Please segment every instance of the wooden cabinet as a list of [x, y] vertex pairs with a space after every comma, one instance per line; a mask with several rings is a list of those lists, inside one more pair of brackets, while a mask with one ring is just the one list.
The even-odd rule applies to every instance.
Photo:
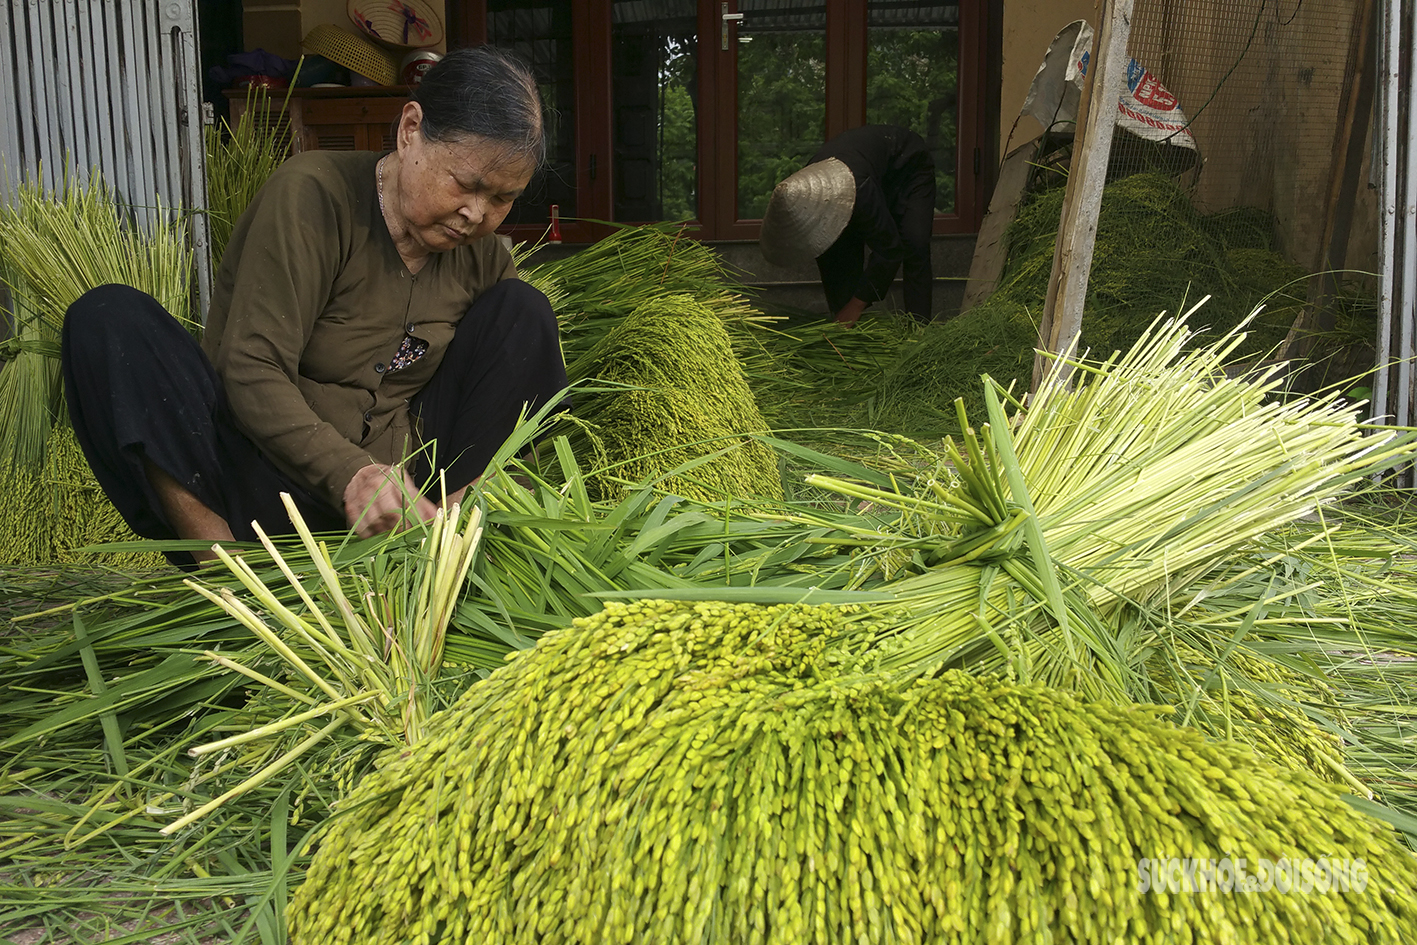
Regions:
[[[292, 153], [310, 150], [392, 150], [395, 145], [395, 126], [411, 90], [407, 85], [386, 87], [303, 88], [293, 90], [287, 104], [284, 91], [271, 92], [266, 118], [267, 124], [289, 134]], [[224, 93], [231, 101], [231, 123], [236, 125], [247, 106], [247, 96], [245, 90], [228, 90]], [[288, 105], [285, 121], [279, 120], [282, 103]]]

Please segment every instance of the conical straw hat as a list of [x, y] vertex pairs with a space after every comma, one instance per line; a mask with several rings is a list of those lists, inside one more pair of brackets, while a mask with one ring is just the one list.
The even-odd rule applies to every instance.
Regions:
[[854, 204], [856, 187], [854, 175], [844, 163], [834, 157], [809, 165], [781, 181], [774, 190], [762, 223], [760, 246], [765, 258], [773, 264], [787, 266], [810, 262], [827, 250], [841, 234], [849, 222]]
[[388, 46], [403, 50], [433, 46], [444, 40], [444, 27], [438, 11], [444, 4], [432, 4], [426, 0], [347, 0], [347, 14], [359, 29], [372, 38]]

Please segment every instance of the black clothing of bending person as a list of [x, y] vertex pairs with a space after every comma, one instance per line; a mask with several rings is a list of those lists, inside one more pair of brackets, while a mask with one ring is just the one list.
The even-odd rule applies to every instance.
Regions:
[[867, 306], [884, 298], [897, 272], [902, 270], [904, 307], [922, 322], [931, 319], [933, 277], [930, 252], [935, 196], [935, 168], [925, 141], [911, 130], [889, 125], [868, 125], [845, 131], [819, 149], [805, 168], [778, 184], [764, 218], [761, 246], [768, 260], [783, 265], [816, 260], [830, 311], [838, 321], [854, 323]]

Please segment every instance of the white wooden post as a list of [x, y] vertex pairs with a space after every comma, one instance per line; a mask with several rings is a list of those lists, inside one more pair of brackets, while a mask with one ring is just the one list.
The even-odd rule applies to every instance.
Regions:
[[[1076, 342], [1079, 335], [1112, 137], [1116, 122], [1119, 91], [1124, 88], [1128, 38], [1130, 34], [1133, 0], [1102, 0], [1101, 28], [1095, 46], [1096, 54], [1089, 67], [1078, 139], [1076, 139], [1063, 207], [1048, 296], [1043, 315], [1040, 341], [1045, 350], [1058, 354], [1067, 353]], [[1040, 354], [1035, 359], [1032, 388], [1036, 391], [1048, 369], [1049, 359]], [[1070, 373], [1065, 367], [1059, 377], [1065, 382]]]

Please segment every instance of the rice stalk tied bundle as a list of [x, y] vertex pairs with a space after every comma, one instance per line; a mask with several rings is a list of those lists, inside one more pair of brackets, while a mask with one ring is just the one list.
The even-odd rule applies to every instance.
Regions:
[[689, 295], [721, 319], [737, 354], [751, 373], [771, 362], [755, 335], [760, 329], [780, 319], [763, 315], [750, 304], [745, 286], [726, 268], [713, 249], [692, 238], [680, 224], [662, 224], [619, 227], [609, 236], [562, 259], [527, 266], [520, 270], [520, 278], [546, 292], [557, 314], [565, 356], [568, 364], [584, 356], [627, 316], [644, 305], [667, 296]]
[[595, 347], [567, 367], [569, 377], [607, 385], [587, 388], [577, 403], [576, 418], [588, 426], [604, 450], [607, 466], [599, 481], [603, 495], [614, 495], [626, 483], [640, 483], [660, 476], [664, 490], [709, 501], [736, 498], [780, 498], [783, 493], [775, 455], [752, 436], [767, 429], [718, 313], [698, 298], [687, 295], [661, 295], [646, 301], [604, 334]]
[[43, 464], [45, 441], [62, 406], [60, 395], [59, 364], [57, 359], [58, 335], [34, 310], [30, 295], [25, 289], [23, 276], [6, 265], [5, 247], [0, 243], [0, 278], [10, 290], [12, 337], [0, 344], [0, 431], [0, 469], [33, 472]]
[[192, 263], [185, 218], [178, 208], [165, 208], [155, 195], [150, 228], [145, 232], [137, 227], [116, 194], [97, 171], [92, 172], [86, 185], [71, 171], [66, 171], [60, 187], [51, 195], [37, 182], [21, 183], [12, 206], [0, 207], [0, 242], [7, 269], [21, 278], [12, 288], [28, 297], [28, 306], [57, 337], [67, 308], [88, 290], [113, 283], [132, 286], [152, 296], [184, 324], [195, 328], [190, 302]]
[[[1122, 633], [1126, 610], [1180, 611], [1199, 578], [1251, 543], [1331, 501], [1356, 482], [1413, 456], [1413, 435], [1365, 429], [1357, 407], [1344, 406], [1334, 397], [1284, 402], [1273, 397], [1279, 369], [1251, 381], [1226, 377], [1221, 368], [1241, 338], [1234, 333], [1187, 352], [1188, 330], [1180, 320], [1156, 323], [1136, 349], [1103, 365], [1083, 366], [1086, 378], [1071, 390], [1060, 381], [1058, 366], [1027, 409], [1007, 417], [996, 386], [985, 388], [990, 423], [976, 432], [961, 415], [962, 440], [946, 442], [945, 455], [916, 490], [883, 488], [818, 476], [809, 483], [901, 513], [893, 529], [885, 528], [875, 548], [862, 554], [863, 575], [893, 568], [888, 586], [909, 616], [895, 625], [881, 667], [910, 676], [950, 667], [1002, 672], [1114, 701], [1163, 702], [1209, 678], [1183, 651], [1186, 641], [1164, 626]], [[1310, 724], [1292, 747], [1291, 759], [1352, 781], [1332, 755], [1333, 744]], [[1206, 655], [1225, 667], [1223, 677], [1268, 707], [1290, 703], [1264, 678], [1253, 678], [1218, 651], [1211, 640]], [[1234, 706], [1220, 713], [1219, 728], [1246, 722]]]
[[71, 425], [65, 416], [54, 426], [47, 441], [45, 463], [40, 478], [46, 499], [38, 508], [46, 513], [42, 518], [51, 543], [48, 558], [32, 559], [68, 563], [73, 562], [117, 568], [133, 573], [150, 572], [169, 567], [162, 554], [152, 551], [105, 550], [85, 551], [89, 547], [130, 541], [136, 538], [94, 476]]
[[[1270, 943], [1316, 941], [1404, 943], [1417, 933], [1417, 863], [1380, 824], [1352, 810], [1325, 784], [1159, 720], [1155, 708], [1088, 703], [1062, 691], [958, 673], [913, 680], [882, 673], [852, 625], [861, 616], [847, 608], [645, 601], [608, 607], [540, 640], [442, 714], [430, 737], [367, 777], [331, 824], [287, 913], [293, 944], [570, 942], [1145, 942]], [[1364, 866], [1332, 891], [1165, 895], [1138, 884], [1146, 860], [1181, 857], [1251, 863], [1325, 858]]]
[[[1368, 475], [1380, 472], [1414, 453], [1413, 436], [1367, 428], [1359, 419], [1361, 407], [1344, 405], [1336, 396], [1285, 402], [1271, 396], [1281, 383], [1279, 366], [1254, 380], [1225, 377], [1222, 367], [1241, 336], [1233, 333], [1199, 349], [1185, 352], [1188, 330], [1180, 320], [1158, 324], [1132, 352], [1105, 365], [1082, 368], [1093, 377], [1071, 390], [1058, 381], [1058, 365], [1033, 402], [1010, 421], [996, 396], [990, 397], [990, 423], [981, 436], [994, 446], [992, 458], [970, 445], [968, 459], [952, 449], [953, 462], [928, 488], [946, 509], [931, 520], [954, 527], [954, 541], [979, 541], [989, 530], [1003, 527], [1030, 504], [1052, 560], [1078, 579], [1092, 606], [1103, 612], [1124, 602], [1157, 604], [1175, 587], [1186, 585], [1234, 550], [1305, 515]], [[904, 499], [872, 493], [880, 501], [922, 508]], [[928, 587], [928, 573], [915, 583]]]
[[[1265, 625], [1267, 650], [1284, 654], [1286, 667], [1321, 672], [1325, 687], [1300, 705], [1315, 701], [1342, 724], [1344, 765], [1386, 805], [1407, 815], [1400, 824], [1417, 850], [1417, 777], [1413, 777], [1417, 746], [1417, 621], [1417, 549], [1405, 489], [1375, 490], [1326, 510], [1317, 521], [1302, 521], [1284, 532], [1266, 537], [1250, 558], [1232, 563], [1241, 578], [1227, 583], [1222, 575], [1214, 583], [1225, 588], [1221, 593], [1206, 593], [1180, 618], [1194, 620], [1196, 611], [1229, 638], [1238, 616], [1254, 612], [1256, 599], [1264, 602], [1258, 623]], [[1268, 573], [1257, 565], [1274, 561]]]
[[[1133, 347], [1147, 323], [1138, 313], [1184, 309], [1198, 284], [1208, 286], [1206, 342], [1248, 320], [1247, 339], [1235, 354], [1247, 360], [1266, 356], [1283, 341], [1303, 303], [1306, 274], [1272, 250], [1273, 216], [1245, 207], [1206, 217], [1193, 208], [1188, 193], [1175, 180], [1157, 173], [1139, 173], [1108, 183], [1103, 193], [1079, 347], [1100, 357]], [[986, 373], [1005, 384], [1030, 378], [1038, 335], [1038, 319], [1051, 271], [1063, 193], [1061, 188], [1032, 196], [1008, 230], [1008, 264], [996, 291], [960, 316], [927, 327], [883, 372], [873, 398], [850, 425], [869, 425], [922, 438], [955, 431], [948, 404], [962, 395], [973, 415], [983, 410], [977, 378]]]
[[759, 331], [754, 336], [765, 357], [755, 358], [748, 374], [761, 411], [775, 430], [791, 433], [801, 443], [814, 442], [837, 455], [843, 455], [843, 429], [887, 430], [875, 408], [883, 372], [900, 361], [919, 336], [919, 328], [911, 319], [869, 318], [850, 326], [830, 322], [796, 322]]
[[1251, 638], [1231, 646], [1217, 646], [1215, 638], [1204, 640], [1183, 628], [1173, 629], [1174, 640], [1146, 665], [1148, 680], [1157, 696], [1166, 696], [1166, 704], [1175, 706], [1176, 720], [1225, 739], [1248, 744], [1266, 758], [1310, 771], [1368, 800], [1374, 799], [1374, 791], [1353, 771], [1345, 752], [1344, 738], [1353, 732], [1352, 721], [1335, 698], [1331, 682], [1319, 671], [1295, 671], [1265, 652], [1267, 641], [1251, 627]]
[[[165, 568], [166, 562], [157, 552], [130, 550], [85, 550], [90, 546], [129, 541], [135, 537], [94, 477], [67, 418], [60, 418], [47, 432], [38, 466], [9, 461], [0, 464], [0, 565], [80, 564], [117, 568], [132, 572], [147, 572]], [[57, 364], [42, 355], [39, 364]], [[16, 369], [13, 362], [0, 377]]]
[[[0, 477], [5, 485], [0, 514], [0, 562], [38, 565], [71, 558], [71, 550], [92, 542], [126, 538], [131, 535], [106, 500], [87, 501], [96, 485], [76, 451], [48, 458], [46, 444], [64, 444], [62, 396], [57, 358], [63, 320], [70, 305], [89, 290], [110, 283], [128, 284], [153, 296], [176, 317], [195, 329], [190, 313], [191, 258], [185, 221], [177, 211], [155, 205], [150, 229], [142, 231], [96, 170], [86, 184], [68, 169], [58, 190], [48, 194], [38, 182], [22, 182], [11, 205], [0, 206], [0, 271], [11, 296], [17, 338], [7, 344], [8, 365], [0, 374]], [[58, 476], [45, 468], [57, 463], [64, 468]], [[32, 489], [30, 482], [44, 478], [48, 485]], [[155, 559], [147, 558], [135, 563], [150, 568]]]
[[[224, 586], [215, 591], [187, 578], [184, 583], [249, 629], [285, 666], [288, 684], [218, 652], [207, 651], [204, 657], [289, 699], [294, 709], [276, 721], [189, 750], [193, 758], [229, 751], [322, 723], [320, 727], [238, 785], [162, 829], [166, 835], [180, 830], [275, 776], [348, 724], [364, 739], [407, 746], [422, 739], [434, 699], [433, 683], [442, 665], [445, 634], [482, 536], [481, 510], [474, 505], [460, 531], [461, 507], [440, 508], [404, 567], [389, 570], [372, 558], [368, 575], [338, 573], [325, 542], [316, 540], [288, 495], [281, 496], [319, 581], [313, 594], [258, 524], [252, 523], [260, 541], [304, 607], [303, 612], [286, 605], [245, 560], [216, 545], [212, 550], [254, 597], [255, 608]], [[315, 595], [337, 616], [328, 618]], [[270, 616], [277, 625], [271, 626], [258, 610]]]

